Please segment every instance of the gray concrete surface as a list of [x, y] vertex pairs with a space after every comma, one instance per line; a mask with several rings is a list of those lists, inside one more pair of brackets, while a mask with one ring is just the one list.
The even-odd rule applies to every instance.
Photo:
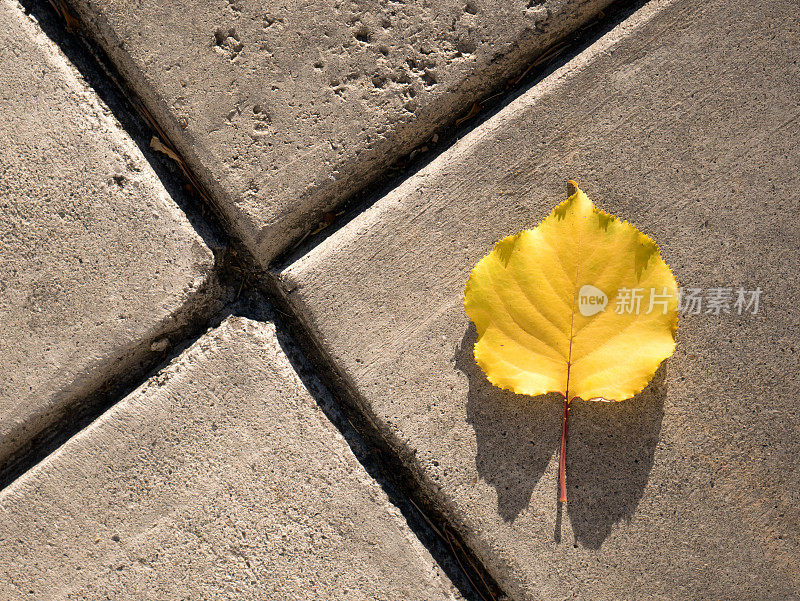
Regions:
[[184, 326], [188, 315], [216, 299], [212, 253], [165, 190], [140, 151], [66, 59], [16, 3], [0, 0], [3, 27], [0, 33], [0, 187], [0, 459], [0, 466], [37, 435], [60, 419], [69, 419], [75, 407], [85, 396], [132, 369], [149, 356], [163, 357], [163, 349], [170, 346], [169, 336]]
[[338, 431], [330, 424], [302, 384], [280, 348], [272, 325], [233, 317], [199, 339], [185, 354], [0, 494], [0, 596], [4, 599], [79, 599], [272, 599], [281, 601], [302, 599], [439, 600], [460, 598], [377, 485], [360, 466]]
[[128, 83], [146, 103], [196, 173], [213, 194], [231, 229], [265, 264], [290, 243], [322, 223], [324, 214], [354, 192], [364, 189], [401, 155], [429, 142], [436, 129], [454, 122], [478, 100], [516, 73], [551, 44], [593, 18], [610, 0], [457, 0], [394, 2], [347, 2], [265, 3], [252, 0], [175, 1], [69, 0], [78, 15], [114, 61]]
[[[800, 598], [800, 390], [799, 255], [800, 123], [798, 72], [800, 20], [795, 1], [760, 0], [745, 4], [714, 1], [653, 2], [502, 111], [281, 274], [287, 296], [356, 394], [356, 402], [383, 432], [418, 480], [420, 492], [441, 509], [507, 592], [517, 599], [647, 600], [652, 599], [776, 600]], [[681, 285], [705, 288], [739, 286], [763, 289], [759, 314], [689, 315], [680, 320], [677, 349], [643, 394], [618, 404], [578, 402], [572, 412], [568, 452], [568, 503], [561, 513], [556, 506], [561, 404], [557, 398], [516, 396], [491, 387], [471, 356], [475, 333], [462, 309], [463, 288], [471, 267], [502, 237], [538, 223], [566, 194], [567, 179], [573, 178], [602, 208], [628, 220], [655, 239]]]

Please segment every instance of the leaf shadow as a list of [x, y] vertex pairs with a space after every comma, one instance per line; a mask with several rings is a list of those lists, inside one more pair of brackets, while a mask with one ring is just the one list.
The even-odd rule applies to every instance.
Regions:
[[[661, 428], [666, 391], [666, 368], [663, 362], [647, 388], [631, 399], [618, 403], [574, 401], [570, 415], [567, 461], [568, 501], [566, 506], [576, 542], [590, 549], [599, 549], [617, 523], [632, 517], [647, 485]], [[467, 419], [475, 431], [477, 444], [476, 465], [478, 476], [495, 488], [498, 500], [498, 513], [507, 522], [513, 522], [530, 502], [532, 492], [559, 447], [563, 398], [556, 394], [529, 397], [502, 390], [491, 385], [474, 360], [473, 349], [477, 336], [474, 325], [470, 323], [454, 356], [455, 367], [467, 376], [469, 385], [466, 407]], [[555, 488], [552, 501], [557, 514], [555, 540], [560, 543], [560, 509]]]
[[469, 388], [466, 409], [468, 421], [475, 431], [477, 443], [476, 466], [479, 476], [496, 489], [498, 500], [498, 512], [505, 521], [512, 522], [529, 503], [533, 489], [543, 474], [559, 444], [561, 428], [562, 397], [556, 394], [528, 397], [497, 388], [490, 383], [474, 360], [473, 349], [478, 334], [471, 323], [454, 357], [456, 368], [468, 376]]

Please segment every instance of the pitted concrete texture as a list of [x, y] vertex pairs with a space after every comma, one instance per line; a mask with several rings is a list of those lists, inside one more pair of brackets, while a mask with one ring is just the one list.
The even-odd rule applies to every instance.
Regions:
[[375, 0], [334, 2], [319, 0], [304, 3], [245, 0], [180, 1], [70, 0], [78, 14], [118, 66], [127, 81], [144, 100], [194, 170], [216, 198], [232, 229], [265, 264], [294, 240], [318, 226], [325, 212], [375, 179], [400, 156], [429, 141], [436, 129], [454, 122], [476, 101], [517, 73], [553, 43], [593, 18], [610, 0], [457, 0], [389, 2]]
[[214, 300], [213, 255], [166, 192], [140, 151], [59, 51], [16, 3], [1, 0], [0, 69], [0, 442], [0, 465], [50, 425], [70, 414], [83, 397], [136, 366], [139, 361], [170, 346], [169, 335], [185, 324], [187, 314]]
[[[647, 599], [784, 600], [800, 598], [800, 345], [799, 334], [800, 178], [798, 57], [800, 53], [800, 15], [795, 2], [764, 0], [743, 4], [715, 1], [653, 2], [548, 78], [282, 273], [286, 294], [352, 388], [364, 412], [377, 424], [419, 480], [421, 491], [441, 509], [507, 592], [517, 599], [643, 600]], [[648, 389], [632, 400], [614, 404], [577, 402], [572, 411], [567, 462], [569, 499], [562, 513], [557, 507], [557, 468], [562, 404], [557, 398], [516, 396], [490, 386], [472, 358], [475, 333], [461, 307], [467, 273], [498, 239], [540, 222], [565, 196], [567, 179], [574, 178], [600, 207], [630, 221], [655, 239], [683, 287], [762, 289], [759, 313], [683, 315], [679, 326], [677, 352], [659, 371]]]
[[344, 439], [325, 417], [299, 379], [279, 346], [273, 326], [233, 316], [201, 338], [176, 361], [4, 491], [0, 499], [0, 597], [6, 600], [95, 599], [271, 599], [278, 601], [308, 599], [444, 600], [460, 598], [379, 487], [357, 462]]

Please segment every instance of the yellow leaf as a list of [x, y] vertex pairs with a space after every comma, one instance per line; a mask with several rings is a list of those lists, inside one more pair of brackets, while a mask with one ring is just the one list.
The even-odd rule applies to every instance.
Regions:
[[475, 359], [493, 385], [530, 396], [556, 391], [565, 397], [565, 422], [569, 404], [575, 397], [587, 400], [625, 400], [645, 388], [661, 362], [673, 353], [677, 323], [677, 283], [654, 241], [628, 223], [598, 209], [572, 181], [575, 192], [536, 227], [500, 240], [489, 254], [476, 264], [466, 285], [464, 305], [479, 334], [474, 350]]

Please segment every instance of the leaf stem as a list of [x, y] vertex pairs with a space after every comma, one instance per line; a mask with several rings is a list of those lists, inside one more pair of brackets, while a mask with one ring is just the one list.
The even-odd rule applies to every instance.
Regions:
[[562, 434], [560, 452], [559, 475], [559, 502], [567, 502], [566, 491], [566, 446], [568, 426], [568, 420], [570, 407], [569, 406], [570, 402], [565, 397], [564, 410], [562, 421]]

